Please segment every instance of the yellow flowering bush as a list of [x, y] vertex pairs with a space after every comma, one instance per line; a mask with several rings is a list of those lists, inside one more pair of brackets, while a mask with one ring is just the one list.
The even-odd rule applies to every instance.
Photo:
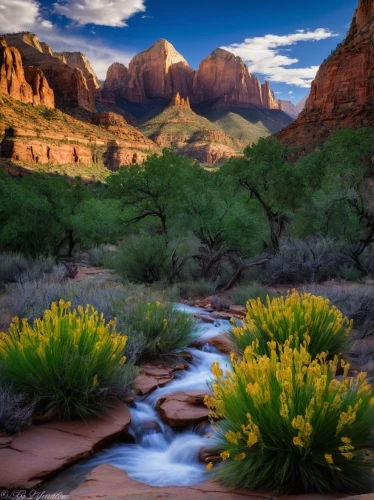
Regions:
[[216, 423], [222, 462], [214, 467], [220, 480], [231, 488], [266, 489], [306, 492], [371, 491], [374, 475], [372, 471], [373, 467], [365, 454], [365, 449], [374, 444], [374, 396], [363, 372], [356, 379], [348, 377], [349, 365], [341, 361], [344, 375], [337, 379], [338, 358], [329, 361], [325, 352], [312, 359], [307, 342], [294, 349], [288, 339], [283, 345], [269, 342], [269, 355], [258, 355], [252, 346], [245, 349], [242, 359], [238, 362], [232, 354], [232, 372], [224, 373], [217, 362], [212, 367], [215, 378], [212, 384], [212, 395], [205, 398], [212, 420], [224, 419]]
[[283, 344], [287, 339], [293, 347], [298, 347], [306, 340], [309, 346], [309, 351], [313, 358], [322, 352], [327, 352], [331, 359], [337, 354], [345, 355], [348, 351], [350, 346], [349, 334], [352, 328], [352, 323], [334, 306], [325, 298], [308, 293], [300, 294], [294, 289], [288, 296], [271, 299], [267, 297], [265, 304], [260, 299], [247, 301], [247, 314], [241, 327], [233, 325], [232, 332], [233, 339], [241, 352], [248, 346], [254, 343], [259, 353], [264, 354], [269, 353], [268, 342], [273, 341]]
[[9, 334], [0, 334], [0, 362], [4, 365], [6, 378], [17, 390], [37, 400], [37, 410], [42, 414], [68, 418], [77, 416], [84, 417], [97, 413], [103, 408], [112, 388], [123, 375], [125, 358], [123, 352], [128, 338], [116, 332], [116, 321], [105, 323], [104, 316], [88, 305], [84, 310], [81, 306], [71, 311], [71, 304], [62, 300], [58, 303], [53, 303], [50, 310], [45, 311], [42, 319], [36, 319], [32, 326], [24, 319], [14, 318], [9, 330]]

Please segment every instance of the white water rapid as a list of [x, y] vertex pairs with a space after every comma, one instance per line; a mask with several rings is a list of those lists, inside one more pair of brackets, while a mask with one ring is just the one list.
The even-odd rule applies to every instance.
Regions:
[[[211, 366], [214, 361], [219, 361], [221, 367], [229, 369], [229, 358], [207, 344], [201, 349], [191, 348], [185, 349], [192, 354], [192, 361], [188, 363], [187, 369], [176, 372], [173, 381], [146, 396], [135, 398], [136, 408], [130, 408], [131, 416], [131, 424], [129, 432], [134, 439], [135, 443], [117, 443], [96, 454], [84, 463], [73, 466], [63, 474], [72, 477], [81, 477], [84, 472], [104, 463], [108, 463], [126, 471], [131, 478], [155, 486], [186, 486], [203, 482], [207, 477], [204, 464], [198, 462], [199, 449], [206, 447], [211, 448], [213, 443], [211, 438], [206, 437], [210, 430], [208, 425], [202, 432], [198, 426], [182, 431], [175, 431], [163, 423], [155, 407], [159, 398], [163, 395], [180, 391], [195, 390], [206, 391], [208, 382], [212, 379]], [[213, 324], [198, 322], [199, 340], [206, 340], [230, 329], [229, 321], [218, 320]], [[177, 305], [178, 308], [192, 314], [207, 312], [200, 309]]]

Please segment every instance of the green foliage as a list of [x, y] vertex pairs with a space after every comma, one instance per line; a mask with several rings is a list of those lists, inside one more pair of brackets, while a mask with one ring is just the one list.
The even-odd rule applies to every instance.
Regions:
[[[218, 364], [213, 365], [213, 396], [206, 396], [206, 404], [210, 407], [212, 419], [223, 418], [218, 424], [218, 440], [223, 462], [215, 468], [219, 480], [231, 488], [288, 491], [295, 493], [360, 492], [366, 493], [372, 490], [373, 482], [372, 464], [365, 453], [366, 449], [374, 444], [373, 424], [374, 420], [374, 397], [364, 373], [360, 373], [357, 380], [347, 377], [349, 366], [342, 362], [344, 374], [340, 381], [335, 375], [338, 367], [338, 360], [327, 362], [323, 353], [313, 361], [307, 350], [307, 343], [298, 350], [273, 343], [269, 355], [259, 356], [248, 347], [239, 363], [232, 360], [233, 373], [225, 378]], [[209, 463], [208, 470], [213, 467]]]
[[234, 289], [231, 293], [231, 297], [235, 304], [245, 306], [249, 300], [258, 299], [262, 300], [260, 301], [264, 303], [267, 297], [273, 298], [274, 294], [268, 291], [266, 288], [255, 282], [247, 285], [241, 285]]
[[125, 311], [124, 316], [119, 315], [120, 319], [122, 318], [126, 325], [126, 329], [129, 333], [129, 343], [136, 344], [138, 353], [136, 357], [141, 361], [171, 354], [177, 353], [187, 347], [191, 342], [197, 338], [196, 324], [194, 319], [188, 314], [182, 311], [177, 310], [174, 305], [158, 301], [145, 302], [143, 301], [138, 301]]
[[287, 340], [292, 348], [298, 349], [306, 340], [310, 353], [314, 359], [319, 353], [326, 352], [331, 359], [336, 355], [347, 354], [351, 345], [349, 335], [353, 325], [335, 306], [331, 306], [329, 300], [310, 294], [300, 294], [295, 290], [286, 297], [281, 297], [272, 299], [268, 297], [264, 305], [259, 298], [247, 301], [247, 314], [242, 326], [232, 326], [232, 337], [240, 351], [244, 352], [247, 346], [254, 346], [261, 355], [269, 353], [269, 342], [276, 342], [283, 345]]
[[117, 333], [114, 320], [106, 324], [103, 315], [99, 315], [93, 307], [87, 306], [85, 310], [81, 307], [72, 311], [70, 303], [61, 300], [58, 305], [54, 302], [50, 310], [45, 311], [42, 319], [36, 319], [31, 327], [26, 320], [14, 319], [9, 330], [9, 335], [3, 334], [0, 341], [0, 362], [4, 365], [6, 380], [14, 385], [15, 390], [37, 400], [36, 410], [43, 415], [65, 418], [79, 417], [84, 418], [101, 412], [105, 406], [106, 399], [113, 393], [112, 389], [124, 376], [127, 366], [123, 366], [125, 359], [123, 352], [128, 338]]
[[117, 252], [111, 256], [107, 257], [106, 262], [114, 269], [125, 279], [135, 283], [151, 283], [161, 281], [166, 279], [169, 273], [170, 265], [170, 254], [164, 238], [158, 235], [148, 235], [133, 235], [127, 238], [119, 247]]

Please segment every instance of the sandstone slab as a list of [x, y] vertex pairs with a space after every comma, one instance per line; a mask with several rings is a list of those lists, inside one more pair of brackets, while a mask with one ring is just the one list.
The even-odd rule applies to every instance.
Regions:
[[41, 425], [34, 425], [12, 438], [7, 448], [0, 448], [0, 488], [8, 489], [25, 488], [33, 488], [39, 485], [44, 479], [71, 464], [90, 455], [99, 448], [111, 442], [121, 435], [126, 433], [129, 427], [131, 419], [127, 406], [119, 401], [113, 401], [101, 418], [88, 419], [87, 421], [51, 422]]
[[[165, 499], [175, 500], [179, 499], [188, 500], [242, 500], [246, 499], [257, 500], [332, 500], [345, 497], [342, 495], [291, 495], [278, 497], [271, 492], [260, 492], [244, 490], [231, 490], [220, 485], [212, 480], [200, 484], [184, 487], [169, 486], [161, 487], [150, 486], [129, 478], [126, 472], [111, 465], [105, 464], [94, 469], [89, 475], [84, 483], [70, 493], [70, 500], [80, 500], [100, 498], [109, 498], [133, 500], [142, 500]], [[373, 496], [369, 494], [356, 497], [349, 497], [349, 500], [371, 500]]]

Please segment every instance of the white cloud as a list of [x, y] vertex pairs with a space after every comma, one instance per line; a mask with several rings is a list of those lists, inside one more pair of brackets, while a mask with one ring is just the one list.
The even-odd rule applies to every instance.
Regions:
[[92, 24], [109, 26], [114, 27], [122, 27], [127, 26], [126, 22], [130, 17], [136, 13], [146, 11], [144, 0], [61, 0], [53, 4], [56, 12], [76, 22], [80, 25]]
[[16, 32], [20, 31], [33, 30], [35, 26], [39, 24], [46, 28], [52, 28], [52, 22], [42, 19], [40, 11], [40, 4], [35, 0], [0, 0], [0, 32], [6, 33], [7, 32]]
[[235, 43], [223, 48], [242, 58], [248, 65], [249, 72], [265, 75], [271, 82], [284, 83], [304, 88], [309, 88], [314, 78], [319, 66], [292, 68], [288, 67], [300, 62], [297, 58], [293, 58], [286, 54], [281, 54], [285, 47], [291, 46], [301, 42], [313, 42], [323, 40], [331, 37], [338, 36], [327, 29], [320, 28], [313, 31], [299, 30], [292, 34], [281, 36], [268, 34], [263, 37], [258, 37], [245, 39], [243, 43]]
[[293, 94], [293, 91], [289, 91], [289, 94]]

